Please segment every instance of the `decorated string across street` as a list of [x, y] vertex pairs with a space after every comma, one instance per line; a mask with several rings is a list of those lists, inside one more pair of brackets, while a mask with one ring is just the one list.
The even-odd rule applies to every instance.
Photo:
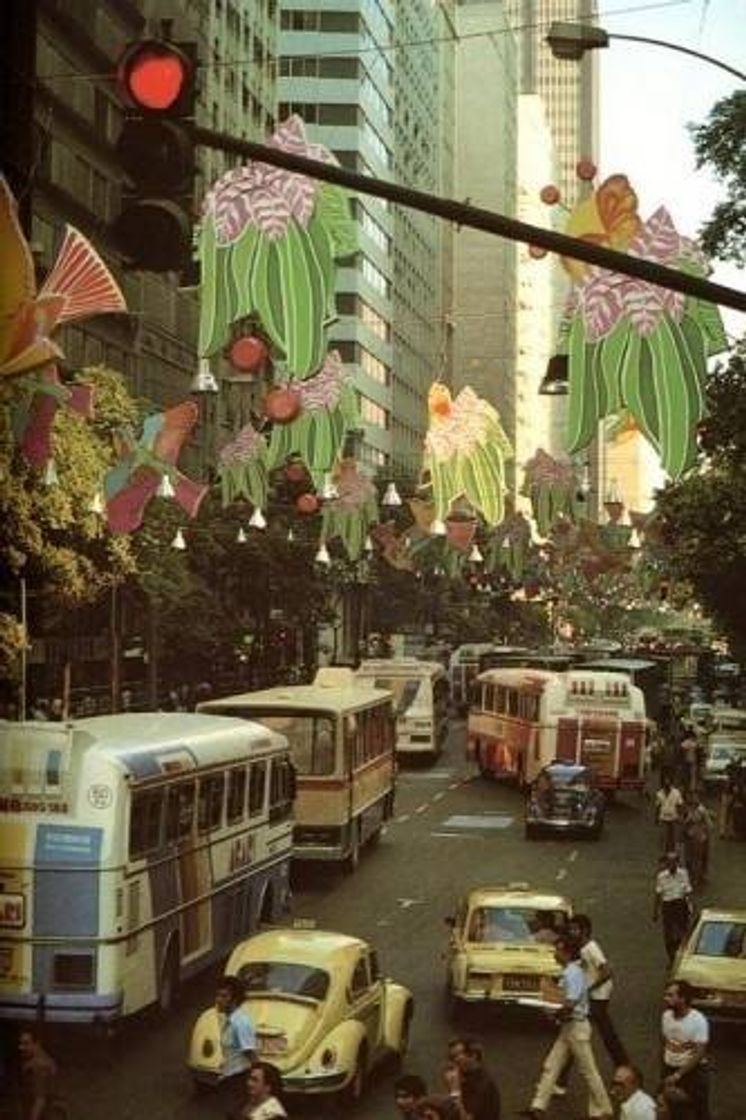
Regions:
[[[260, 421], [235, 432], [218, 454], [217, 469], [223, 505], [246, 500], [255, 508], [251, 524], [261, 528], [271, 491], [271, 473], [280, 469], [301, 488], [294, 502], [299, 515], [321, 514], [320, 557], [327, 557], [326, 543], [335, 539], [354, 561], [372, 537], [394, 567], [456, 574], [470, 565], [524, 579], [535, 559], [529, 522], [507, 503], [506, 464], [514, 455], [495, 408], [466, 386], [454, 398], [446, 385], [434, 381], [428, 396], [428, 421], [417, 493], [408, 506], [380, 526], [376, 489], [349, 453], [352, 434], [360, 428], [355, 389], [337, 351], [329, 348], [337, 266], [357, 251], [357, 229], [345, 186], [296, 169], [293, 160], [346, 176], [326, 147], [308, 142], [302, 120], [295, 115], [281, 124], [266, 146], [244, 145], [276, 156], [282, 167], [256, 159], [226, 173], [206, 192], [195, 240], [201, 271], [199, 353], [203, 362], [224, 355], [232, 382], [249, 383], [260, 373], [267, 384]], [[569, 383], [568, 456], [584, 451], [596, 434], [600, 419], [616, 416], [635, 425], [657, 450], [670, 477], [677, 478], [695, 462], [697, 425], [703, 417], [706, 360], [726, 348], [718, 307], [701, 298], [708, 267], [696, 243], [678, 233], [663, 207], [643, 222], [634, 191], [624, 175], [612, 175], [568, 215], [567, 234], [604, 262], [603, 250], [624, 250], [634, 277], [580, 259], [562, 258], [572, 285], [559, 330], [557, 353], [567, 361]], [[30, 253], [17, 222], [13, 197], [1, 182], [0, 219], [13, 281], [5, 293], [0, 336], [0, 375], [13, 379], [14, 430], [19, 452], [50, 481], [52, 425], [60, 406], [90, 417], [94, 404], [89, 389], [62, 380], [56, 363], [63, 357], [52, 336], [56, 326], [85, 315], [126, 311], [122, 295], [103, 262], [83, 236], [68, 227], [56, 265], [37, 293]], [[177, 459], [198, 420], [197, 405], [189, 400], [145, 419], [140, 432], [120, 432], [116, 437], [111, 467], [102, 483], [107, 523], [112, 533], [136, 532], [152, 496], [174, 498], [188, 517], [196, 517], [208, 486], [181, 473]], [[555, 460], [540, 448], [525, 466], [524, 489], [540, 539], [558, 535], [588, 556], [627, 563], [628, 539], [598, 537], [584, 517], [580, 480], [571, 459]], [[661, 265], [677, 278], [674, 291], [654, 285], [645, 275], [659, 275]], [[549, 204], [560, 201], [555, 187], [541, 193]], [[569, 241], [547, 231], [560, 247]]]

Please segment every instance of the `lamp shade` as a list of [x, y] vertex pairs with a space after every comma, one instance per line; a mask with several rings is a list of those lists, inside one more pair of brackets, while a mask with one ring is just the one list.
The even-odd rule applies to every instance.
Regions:
[[178, 528], [176, 533], [171, 543], [171, 547], [176, 550], [181, 551], [185, 550], [188, 547], [182, 529]]
[[260, 530], [266, 529], [267, 522], [260, 508], [256, 507], [253, 512], [249, 521], [249, 526]]
[[319, 547], [315, 556], [315, 562], [328, 567], [331, 563], [331, 558], [325, 542], [322, 542]]
[[402, 505], [402, 500], [393, 481], [388, 484], [382, 499], [381, 504], [385, 507], [397, 507]]
[[219, 385], [210, 367], [209, 361], [205, 358], [200, 358], [198, 368], [190, 387], [190, 392], [194, 394], [215, 393], [219, 392]]
[[569, 392], [568, 354], [558, 354], [551, 357], [548, 363], [546, 372], [538, 391], [540, 395], [565, 395]]

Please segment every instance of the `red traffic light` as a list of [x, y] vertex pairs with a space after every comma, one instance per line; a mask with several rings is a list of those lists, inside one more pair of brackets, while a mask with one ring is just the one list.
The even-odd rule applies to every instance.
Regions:
[[146, 40], [129, 46], [121, 58], [118, 68], [118, 79], [121, 91], [132, 108], [151, 113], [180, 113], [184, 111], [183, 100], [192, 94], [194, 70], [193, 61], [177, 45], [155, 40]]

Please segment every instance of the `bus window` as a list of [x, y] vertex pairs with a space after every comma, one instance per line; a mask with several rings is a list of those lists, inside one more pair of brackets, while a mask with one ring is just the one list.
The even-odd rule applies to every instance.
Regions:
[[129, 853], [131, 859], [135, 859], [155, 850], [160, 846], [161, 817], [163, 802], [163, 789], [142, 791], [133, 793], [130, 820]]
[[262, 762], [258, 762], [251, 765], [249, 793], [249, 816], [256, 816], [261, 814], [264, 808], [266, 775], [266, 763]]
[[496, 705], [495, 710], [497, 714], [507, 714], [507, 691], [505, 687], [497, 685], [496, 688]]
[[227, 824], [236, 823], [243, 817], [246, 793], [246, 780], [247, 776], [246, 769], [242, 767], [231, 770], [228, 776], [227, 815]]
[[484, 697], [483, 710], [493, 712], [495, 711], [495, 691], [494, 686], [487, 684], [484, 687]]
[[220, 826], [222, 819], [224, 782], [223, 774], [204, 777], [199, 781], [198, 810], [198, 828], [199, 832], [209, 831]]
[[269, 816], [270, 821], [275, 821], [289, 815], [292, 807], [292, 784], [289, 763], [284, 760], [273, 760], [271, 764]]
[[507, 708], [507, 714], [514, 717], [518, 716], [518, 693], [512, 689], [506, 690]]
[[166, 830], [166, 842], [170, 843], [188, 836], [192, 830], [194, 814], [195, 784], [192, 780], [188, 782], [180, 782], [169, 787], [167, 791]]
[[357, 715], [353, 713], [344, 716], [344, 767], [346, 772], [356, 767], [358, 760], [358, 728]]

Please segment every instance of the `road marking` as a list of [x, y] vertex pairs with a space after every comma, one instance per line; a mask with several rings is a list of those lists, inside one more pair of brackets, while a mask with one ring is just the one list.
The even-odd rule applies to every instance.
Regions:
[[462, 840], [480, 840], [479, 836], [461, 832], [434, 831], [429, 834], [433, 837], [442, 838], [452, 838]]
[[442, 800], [446, 796], [445, 791], [440, 791], [434, 795], [432, 800], [435, 802]]
[[556, 880], [559, 881], [563, 880], [567, 874], [567, 868], [560, 868], [556, 875]]
[[410, 819], [410, 814], [403, 814], [396, 818], [395, 819], [397, 823], [404, 823]]
[[506, 829], [514, 823], [514, 817], [506, 814], [496, 812], [470, 815], [459, 814], [448, 817], [443, 823], [445, 828], [486, 830], [495, 829]]
[[420, 814], [424, 812], [430, 807], [426, 804], [422, 804], [415, 809], [415, 813]]
[[425, 899], [418, 898], [414, 899], [406, 898], [400, 898], [396, 900], [400, 907], [404, 909], [408, 909], [416, 905], [420, 905], [425, 903]]
[[463, 783], [459, 782], [454, 782], [449, 784], [448, 788], [451, 790], [455, 790], [459, 788], [459, 786]]
[[452, 779], [456, 773], [451, 770], [435, 769], [426, 771], [416, 771], [406, 770], [400, 771], [400, 776], [403, 781], [410, 781], [408, 780], [420, 781], [441, 780]]
[[577, 858], [578, 854], [578, 850], [572, 850], [568, 857], [568, 862], [573, 863]]

